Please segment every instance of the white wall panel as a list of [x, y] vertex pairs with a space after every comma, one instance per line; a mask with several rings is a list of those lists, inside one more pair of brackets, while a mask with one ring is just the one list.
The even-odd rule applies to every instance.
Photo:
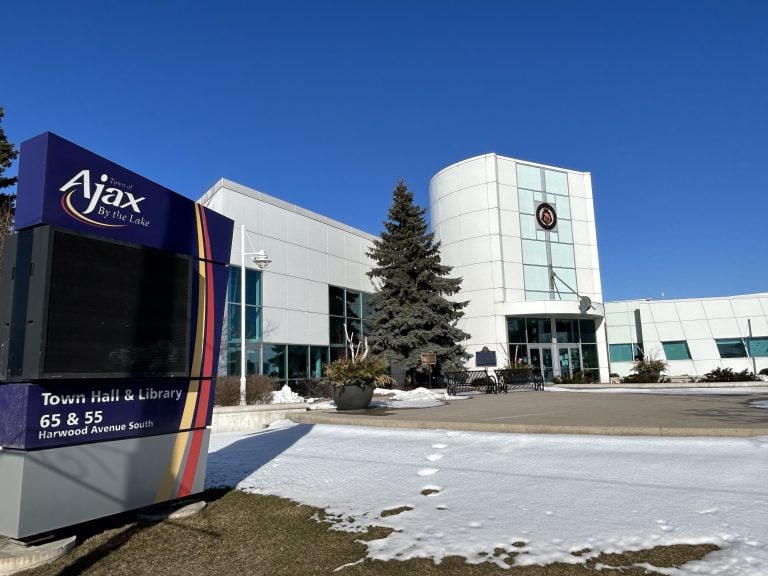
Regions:
[[502, 210], [499, 217], [500, 223], [500, 233], [504, 236], [517, 237], [521, 237], [520, 228], [520, 223], [518, 214], [506, 210]]
[[312, 219], [290, 212], [286, 212], [287, 236], [287, 242], [306, 247], [308, 245], [309, 223]]
[[308, 265], [309, 255], [309, 251], [307, 248], [293, 244], [286, 244], [286, 273], [291, 276], [295, 276], [307, 279], [309, 271]]
[[570, 172], [568, 174], [568, 179], [569, 195], [572, 197], [576, 197], [585, 198], [584, 180], [581, 175]]
[[720, 356], [714, 340], [710, 338], [706, 339], [697, 340], [688, 340], [687, 343], [691, 356], [694, 361], [699, 360], [708, 360], [717, 359], [719, 363]]
[[474, 262], [478, 263], [491, 261], [491, 237], [487, 236], [480, 236], [482, 237], [472, 238], [459, 243], [461, 251], [462, 262]]
[[[523, 293], [525, 287], [524, 284], [523, 265], [520, 263], [516, 263], [504, 262], [504, 269], [505, 288], [508, 290], [518, 291], [519, 293]], [[525, 299], [522, 297], [518, 298], [512, 298], [515, 299]], [[508, 294], [504, 299], [509, 299]]]
[[589, 269], [576, 268], [576, 273], [579, 293], [580, 295], [589, 294], [594, 294], [595, 290], [593, 278], [594, 276], [594, 270]]
[[312, 219], [308, 219], [308, 237], [307, 244], [311, 249], [322, 252], [326, 252], [328, 248], [327, 235], [328, 227], [322, 223]]
[[438, 197], [454, 192], [459, 189], [458, 182], [458, 167], [454, 165], [441, 171], [437, 176], [437, 181]]
[[310, 338], [309, 313], [303, 311], [287, 310], [285, 317], [285, 327], [283, 331], [283, 339], [280, 341], [290, 344], [309, 344]]
[[492, 268], [490, 263], [480, 263], [462, 267], [462, 270], [459, 272], [455, 270], [454, 272], [459, 273], [463, 276], [462, 291], [470, 291], [487, 289], [493, 286], [493, 275]]
[[481, 156], [458, 164], [458, 188], [461, 190], [487, 181], [486, 174], [485, 157]]
[[323, 282], [308, 281], [309, 307], [309, 311], [316, 314], [328, 314], [328, 285]]
[[346, 282], [345, 260], [336, 256], [328, 255], [328, 283], [331, 285], [340, 286], [344, 286]]
[[571, 214], [572, 220], [588, 221], [587, 203], [586, 199], [579, 198], [575, 197], [571, 197]]
[[354, 290], [362, 290], [362, 277], [364, 273], [363, 267], [358, 263], [349, 261], [345, 261], [345, 282], [344, 287], [353, 289]]
[[339, 258], [344, 256], [344, 232], [337, 228], [328, 226], [327, 231], [328, 253]]
[[759, 299], [755, 298], [733, 298], [731, 301], [731, 306], [736, 317], [749, 317], [762, 316], [763, 314]]
[[460, 215], [461, 211], [460, 198], [460, 192], [457, 192], [442, 196], [438, 203], [441, 220], [442, 223], [450, 219], [455, 218]]
[[711, 319], [716, 318], [728, 318], [734, 316], [729, 299], [719, 299], [715, 300], [702, 300], [707, 317]]
[[680, 301], [675, 303], [680, 320], [702, 320], [707, 318], [701, 301]]
[[673, 360], [668, 362], [668, 367], [667, 374], [671, 376], [695, 375], [695, 366], [693, 360]]
[[268, 342], [286, 342], [286, 310], [283, 308], [274, 308], [264, 307], [263, 312], [262, 329], [263, 341]]
[[[653, 302], [651, 305], [651, 313], [654, 321], [658, 323], [663, 322], [678, 321], [679, 319], [674, 302]], [[644, 313], [642, 317], [645, 317]]]
[[589, 224], [584, 221], [580, 221], [572, 221], [572, 230], [573, 240], [574, 244], [580, 244], [587, 245], [590, 243], [589, 234]]
[[344, 258], [358, 263], [363, 261], [361, 245], [361, 238], [350, 233], [344, 232]]
[[718, 318], [716, 319], [710, 319], [708, 323], [711, 330], [712, 337], [717, 338], [734, 338], [743, 336], [739, 331], [739, 327], [735, 318]]
[[328, 283], [328, 256], [326, 253], [313, 250], [308, 250], [308, 278], [318, 282]]
[[264, 220], [264, 235], [268, 237], [283, 241], [287, 241], [287, 220], [286, 211], [277, 207], [266, 203], [262, 203], [262, 208]]
[[289, 309], [309, 311], [309, 281], [299, 278], [288, 276], [286, 279], [286, 298], [285, 307]]
[[516, 187], [500, 184], [498, 186], [498, 204], [500, 209], [518, 213], [518, 192]]
[[706, 320], [685, 320], [681, 322], [686, 339], [698, 339], [711, 338], [712, 334], [710, 330], [710, 326]]
[[668, 341], [685, 340], [685, 335], [682, 326], [679, 322], [656, 322], [655, 325], [657, 332], [660, 341]]
[[479, 236], [488, 236], [490, 233], [489, 218], [488, 211], [485, 210], [462, 215], [458, 218], [461, 223], [462, 235], [462, 239], [467, 239]]
[[503, 256], [503, 260], [506, 262], [522, 262], [522, 246], [521, 239], [518, 237], [505, 236], [501, 236], [501, 241]]
[[462, 238], [462, 228], [461, 221], [457, 218], [453, 218], [449, 220], [442, 220], [440, 228], [440, 239], [444, 245], [460, 241]]
[[506, 158], [497, 156], [497, 177], [499, 184], [514, 186], [518, 185], [517, 184], [515, 163], [513, 160]]
[[270, 273], [266, 273], [262, 275], [263, 289], [263, 305], [266, 307], [281, 308], [285, 308], [287, 304], [286, 289], [287, 291], [287, 276], [280, 274]]
[[[768, 336], [768, 317], [764, 316], [756, 317], [750, 318], [753, 337], [763, 337]], [[738, 329], [738, 333], [745, 336], [749, 334], [748, 318], [737, 318]]]
[[457, 194], [459, 201], [459, 207], [460, 213], [465, 214], [474, 211], [488, 209], [488, 200], [487, 185], [485, 183], [460, 190]]
[[607, 328], [608, 339], [609, 343], [617, 344], [626, 343], [630, 343], [635, 340], [634, 333], [629, 326], [609, 326]]
[[325, 314], [317, 313], [319, 314], [311, 313], [309, 315], [309, 343], [318, 346], [329, 346], [329, 317]]
[[574, 251], [575, 265], [577, 268], [588, 269], [592, 269], [592, 257], [590, 247], [586, 245], [576, 244], [573, 247]]

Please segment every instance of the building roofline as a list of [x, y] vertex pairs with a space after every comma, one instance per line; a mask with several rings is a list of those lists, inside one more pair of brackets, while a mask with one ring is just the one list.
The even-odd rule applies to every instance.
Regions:
[[371, 234], [338, 221], [282, 200], [233, 181], [221, 177], [199, 200], [200, 204], [207, 205], [214, 196], [222, 189], [226, 189], [269, 204], [325, 224], [365, 238], [372, 241], [379, 238]]

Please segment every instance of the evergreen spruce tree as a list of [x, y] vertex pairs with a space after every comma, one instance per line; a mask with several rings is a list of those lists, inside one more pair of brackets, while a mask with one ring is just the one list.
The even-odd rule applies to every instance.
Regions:
[[[10, 167], [13, 161], [17, 158], [18, 152], [7, 139], [1, 125], [0, 127], [0, 269], [2, 265], [3, 251], [5, 238], [9, 235], [13, 228], [13, 224], [15, 204], [15, 193], [6, 194], [1, 190], [16, 185], [17, 177], [3, 177], [3, 172]], [[4, 110], [0, 106], [0, 123], [4, 115]]]
[[455, 302], [446, 298], [459, 292], [462, 279], [450, 277], [451, 267], [442, 264], [439, 252], [440, 244], [434, 242], [434, 234], [428, 231], [424, 209], [413, 204], [413, 195], [401, 179], [393, 193], [393, 200], [381, 238], [374, 241], [368, 254], [377, 264], [368, 274], [380, 290], [371, 298], [375, 313], [369, 318], [372, 329], [370, 343], [372, 351], [391, 363], [410, 371], [420, 366], [420, 353], [434, 352], [443, 370], [460, 369], [469, 357], [461, 343], [470, 336], [457, 327], [457, 322], [462, 316], [466, 302]]

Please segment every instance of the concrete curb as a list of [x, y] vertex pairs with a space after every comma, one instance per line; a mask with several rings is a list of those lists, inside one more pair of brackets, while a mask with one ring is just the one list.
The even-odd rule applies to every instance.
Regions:
[[26, 545], [16, 540], [0, 538], [0, 576], [5, 576], [36, 567], [54, 560], [71, 550], [75, 546], [76, 536], [37, 545]]
[[345, 415], [336, 413], [316, 411], [290, 415], [289, 419], [295, 423], [313, 424], [350, 425], [388, 428], [461, 430], [466, 431], [528, 434], [598, 435], [623, 436], [692, 437], [751, 437], [768, 435], [768, 428], [689, 428], [660, 426], [648, 427], [557, 426], [549, 425], [514, 424], [440, 421], [395, 420], [374, 416]]

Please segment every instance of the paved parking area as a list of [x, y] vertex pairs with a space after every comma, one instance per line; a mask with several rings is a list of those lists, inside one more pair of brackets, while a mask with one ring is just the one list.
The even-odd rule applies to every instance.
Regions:
[[768, 403], [768, 386], [762, 391], [723, 395], [713, 394], [691, 395], [652, 394], [647, 393], [553, 392], [516, 391], [505, 394], [478, 394], [464, 400], [452, 400], [439, 407], [402, 409], [382, 408], [348, 413], [333, 411], [312, 411], [290, 416], [296, 422], [432, 429], [452, 429], [499, 432], [632, 435], [649, 436], [724, 436], [739, 437], [768, 435], [768, 408], [759, 408], [755, 402]]

